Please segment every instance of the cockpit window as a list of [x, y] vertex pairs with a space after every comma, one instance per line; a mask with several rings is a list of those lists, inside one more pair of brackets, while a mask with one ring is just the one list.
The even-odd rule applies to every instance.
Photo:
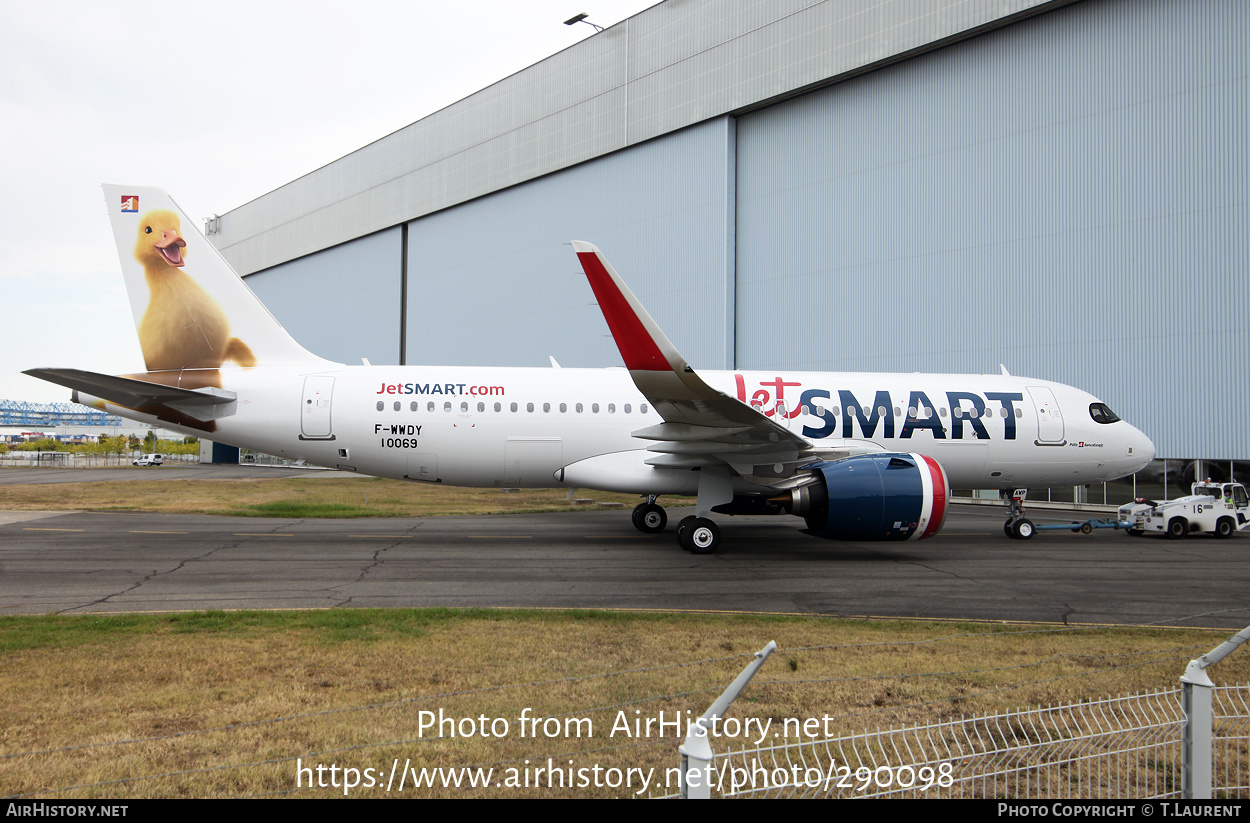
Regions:
[[1105, 424], [1119, 422], [1120, 419], [1109, 407], [1102, 403], [1092, 403], [1089, 407], [1089, 411], [1092, 418], [1096, 423]]

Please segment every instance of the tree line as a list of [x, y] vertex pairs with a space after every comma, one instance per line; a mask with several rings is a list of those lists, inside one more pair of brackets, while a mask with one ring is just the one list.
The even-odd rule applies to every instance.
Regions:
[[96, 443], [65, 443], [49, 437], [23, 443], [11, 444], [0, 444], [0, 455], [12, 451], [52, 451], [99, 455], [117, 454], [124, 455], [136, 452], [171, 454], [199, 454], [199, 440], [193, 437], [185, 437], [180, 440], [158, 439], [154, 432], [149, 431], [143, 439], [135, 435], [102, 435]]

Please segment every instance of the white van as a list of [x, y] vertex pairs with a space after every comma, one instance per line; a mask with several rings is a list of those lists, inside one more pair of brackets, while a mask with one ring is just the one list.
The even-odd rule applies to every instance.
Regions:
[[136, 466], [161, 466], [163, 462], [162, 454], [144, 454], [132, 462]]

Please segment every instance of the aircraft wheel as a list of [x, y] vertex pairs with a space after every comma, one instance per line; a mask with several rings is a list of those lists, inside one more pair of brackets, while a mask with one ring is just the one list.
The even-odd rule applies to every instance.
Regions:
[[1174, 539], [1184, 538], [1188, 532], [1188, 521], [1182, 517], [1176, 517], [1168, 522], [1167, 531], [1167, 537]]
[[1013, 523], [1013, 536], [1018, 539], [1027, 540], [1032, 538], [1035, 532], [1034, 524], [1026, 518], [1021, 518]]
[[643, 503], [634, 508], [632, 515], [632, 521], [635, 528], [645, 533], [658, 533], [663, 531], [667, 524], [667, 516], [664, 508], [656, 504], [650, 503]]
[[684, 536], [686, 531], [691, 524], [699, 519], [697, 516], [691, 515], [682, 519], [677, 526], [676, 533], [677, 541], [683, 550], [690, 551]]
[[684, 548], [694, 554], [707, 554], [715, 552], [719, 546], [720, 540], [719, 529], [715, 523], [709, 519], [703, 518], [694, 518], [693, 522], [689, 523], [681, 534], [681, 541]]
[[1010, 538], [1014, 538], [1015, 537], [1013, 528], [1014, 524], [1014, 519], [1008, 519], [1004, 524], [1003, 529], [1006, 536]]
[[1220, 538], [1230, 538], [1236, 532], [1234, 521], [1230, 518], [1222, 518], [1217, 522], [1214, 534]]

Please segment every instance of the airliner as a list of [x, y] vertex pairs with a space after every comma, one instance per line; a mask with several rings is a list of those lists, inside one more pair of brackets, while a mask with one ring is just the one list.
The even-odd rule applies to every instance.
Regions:
[[[1123, 477], [1149, 464], [1156, 450], [1150, 440], [1091, 394], [1066, 385], [1002, 373], [973, 375], [797, 372], [791, 370], [695, 372], [596, 247], [580, 240], [571, 243], [624, 361], [623, 369], [528, 368], [344, 365], [313, 356], [290, 336], [166, 193], [156, 188], [106, 185], [103, 189], [147, 369], [115, 377], [73, 369], [41, 368], [24, 372], [72, 389], [73, 400], [136, 420], [248, 449], [359, 473], [424, 483], [484, 487], [577, 487], [637, 494], [645, 498], [632, 513], [634, 527], [655, 534], [668, 527], [660, 496], [696, 496], [696, 513], [677, 524], [678, 543], [688, 552], [713, 553], [722, 541], [713, 514], [791, 514], [804, 519], [808, 535], [839, 540], [905, 540], [932, 537], [944, 523], [952, 488], [1006, 489], [1091, 483]], [[1007, 522], [1007, 532], [1030, 531], [1032, 524]]]

